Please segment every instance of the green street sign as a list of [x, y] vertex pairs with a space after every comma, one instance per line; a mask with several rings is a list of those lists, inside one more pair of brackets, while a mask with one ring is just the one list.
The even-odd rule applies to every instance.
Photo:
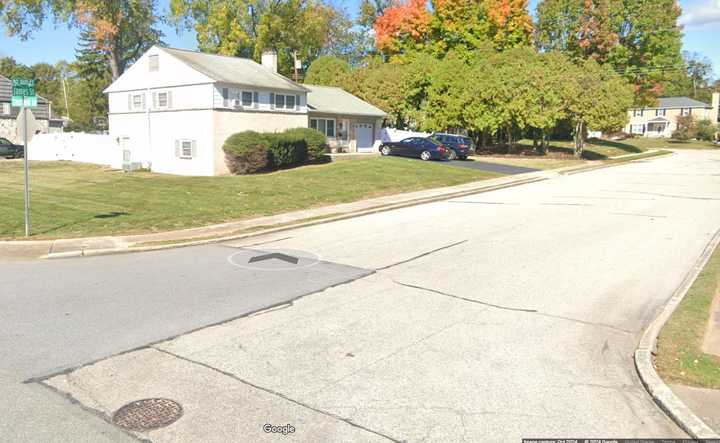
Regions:
[[14, 107], [37, 107], [37, 96], [29, 97], [23, 97], [13, 96], [10, 104]]
[[22, 79], [16, 78], [12, 80], [12, 106], [17, 107], [37, 107], [37, 98], [35, 88], [35, 80], [31, 79]]

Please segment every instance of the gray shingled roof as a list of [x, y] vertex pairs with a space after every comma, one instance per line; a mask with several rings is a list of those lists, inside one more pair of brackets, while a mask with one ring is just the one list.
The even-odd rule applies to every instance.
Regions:
[[262, 88], [302, 92], [307, 91], [302, 86], [294, 82], [264, 66], [250, 59], [210, 54], [180, 49], [162, 47], [161, 49], [181, 60], [195, 69], [219, 82]]
[[711, 105], [693, 99], [688, 97], [660, 97], [659, 100], [659, 104], [657, 108], [711, 108]]
[[334, 87], [305, 84], [304, 86], [310, 91], [308, 95], [309, 112], [374, 117], [381, 118], [387, 116], [387, 113], [340, 88]]

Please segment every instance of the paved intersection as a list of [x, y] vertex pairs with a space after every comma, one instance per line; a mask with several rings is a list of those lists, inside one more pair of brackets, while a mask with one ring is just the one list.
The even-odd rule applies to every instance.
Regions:
[[[154, 441], [282, 440], [287, 437], [262, 432], [264, 423], [291, 424], [297, 429], [292, 438], [302, 441], [513, 441], [525, 436], [665, 437], [683, 435], [644, 392], [633, 370], [632, 354], [642, 329], [660, 309], [720, 225], [720, 152], [681, 152], [672, 156], [558, 178], [543, 182], [300, 229], [251, 241], [142, 254], [23, 264], [18, 269], [3, 267], [3, 283], [12, 279], [14, 292], [3, 294], [5, 331], [4, 354], [13, 356], [2, 363], [3, 390], [33, 389], [44, 418], [34, 426], [46, 431], [62, 420], [78, 425], [54, 440], [88, 440], [102, 432], [110, 441], [128, 437], [98, 419], [132, 400], [159, 395], [182, 402], [186, 414], [172, 426], [142, 435]], [[287, 272], [242, 270], [227, 261], [235, 247], [307, 251], [321, 257], [324, 263], [304, 269], [302, 279], [289, 279]], [[274, 288], [259, 297], [274, 304], [293, 301], [253, 315], [223, 322], [262, 305], [239, 298], [256, 279]], [[67, 305], [87, 338], [52, 338], [63, 326], [54, 306]], [[20, 413], [11, 416], [19, 426], [0, 425], [0, 434], [39, 440]], [[35, 384], [18, 385], [19, 380], [102, 359]], [[65, 409], [56, 406], [63, 392], [95, 413], [88, 413], [69, 401]], [[254, 271], [252, 278], [231, 281], [230, 277]], [[183, 331], [219, 322], [223, 323], [182, 335]], [[148, 347], [110, 357], [118, 352], [153, 343]], [[53, 409], [41, 407], [43, 394]], [[45, 339], [53, 344], [42, 352]], [[21, 280], [22, 270], [33, 278]]]

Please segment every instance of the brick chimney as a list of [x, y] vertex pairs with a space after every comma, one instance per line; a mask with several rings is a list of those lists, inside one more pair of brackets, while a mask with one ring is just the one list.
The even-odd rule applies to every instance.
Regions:
[[272, 50], [266, 50], [262, 52], [261, 60], [261, 64], [266, 67], [270, 69], [274, 72], [277, 72], [278, 64], [278, 56], [276, 51]]

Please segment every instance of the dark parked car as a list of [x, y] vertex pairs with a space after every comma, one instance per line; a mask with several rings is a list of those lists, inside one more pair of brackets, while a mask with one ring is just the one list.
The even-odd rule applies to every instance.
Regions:
[[458, 135], [441, 133], [435, 133], [432, 137], [451, 149], [449, 159], [454, 160], [458, 158], [464, 160], [475, 151], [475, 146], [473, 141], [468, 137]]
[[0, 138], [0, 157], [9, 158], [22, 158], [24, 153], [24, 147], [21, 145], [13, 144], [8, 140], [4, 138]]
[[425, 161], [433, 159], [438, 160], [447, 159], [449, 154], [450, 150], [437, 140], [431, 137], [410, 137], [397, 142], [385, 142], [381, 144], [379, 150], [383, 156], [394, 155], [414, 157], [419, 158]]

